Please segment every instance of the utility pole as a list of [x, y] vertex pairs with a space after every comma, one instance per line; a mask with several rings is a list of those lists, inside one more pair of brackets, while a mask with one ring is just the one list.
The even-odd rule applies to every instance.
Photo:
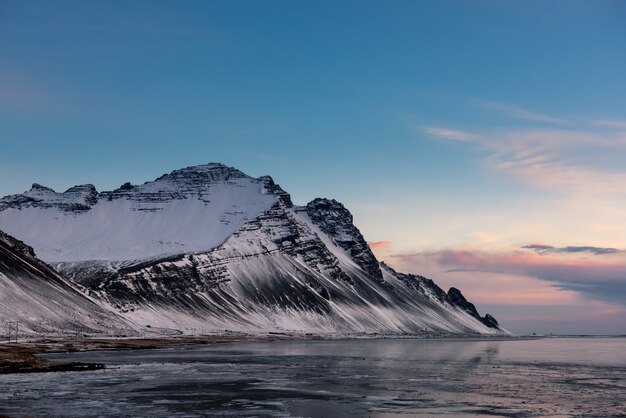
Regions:
[[13, 339], [13, 335], [14, 335], [14, 339], [16, 343], [18, 342], [19, 334], [19, 322], [15, 321], [17, 322], [7, 322], [8, 338], [8, 342], [11, 343]]

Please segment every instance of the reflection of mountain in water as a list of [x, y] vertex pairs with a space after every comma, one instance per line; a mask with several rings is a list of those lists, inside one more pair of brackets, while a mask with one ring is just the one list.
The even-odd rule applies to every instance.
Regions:
[[[392, 339], [327, 341], [289, 341], [165, 349], [154, 351], [138, 351], [56, 354], [53, 359], [122, 365], [95, 379], [86, 379], [80, 374], [53, 374], [44, 379], [30, 376], [0, 382], [0, 413], [8, 415], [65, 415], [65, 410], [90, 412], [95, 398], [103, 416], [136, 415], [171, 416], [183, 411], [192, 411], [197, 415], [270, 416], [464, 416], [586, 416], [618, 417], [624, 415], [626, 371], [626, 338], [619, 341], [603, 341], [599, 339], [506, 340], [498, 341]], [[597, 353], [602, 352], [615, 363], [608, 365]], [[524, 360], [531, 352], [534, 359]]]

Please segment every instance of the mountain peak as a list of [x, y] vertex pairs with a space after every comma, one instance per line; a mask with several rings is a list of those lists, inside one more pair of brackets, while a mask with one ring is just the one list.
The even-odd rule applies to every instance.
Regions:
[[157, 180], [167, 179], [178, 180], [192, 179], [208, 181], [208, 182], [221, 181], [226, 181], [232, 178], [251, 178], [248, 175], [233, 167], [227, 166], [221, 163], [210, 163], [201, 165], [191, 166], [173, 171], [158, 178]]
[[87, 209], [92, 206], [96, 204], [98, 200], [98, 192], [93, 184], [83, 184], [74, 186], [63, 192], [61, 196], [66, 200], [67, 200], [75, 204], [87, 206], [81, 209]]
[[272, 194], [276, 195], [287, 207], [292, 207], [293, 205], [290, 194], [283, 190], [279, 185], [275, 183], [271, 176], [267, 175], [258, 178], [257, 180], [263, 182], [266, 192]]
[[38, 183], [33, 183], [31, 188], [30, 191], [41, 191], [54, 192], [54, 190]]

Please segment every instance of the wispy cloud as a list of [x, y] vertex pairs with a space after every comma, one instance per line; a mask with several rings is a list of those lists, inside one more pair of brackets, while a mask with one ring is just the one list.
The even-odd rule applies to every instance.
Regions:
[[598, 126], [609, 128], [618, 129], [626, 129], [626, 120], [618, 119], [604, 119], [600, 120], [594, 120], [593, 123], [594, 124]]
[[[622, 195], [626, 193], [626, 170], [621, 170], [620, 158], [626, 154], [626, 120], [622, 119], [569, 120], [532, 111], [512, 104], [489, 100], [472, 100], [476, 105], [504, 113], [512, 117], [540, 123], [537, 127], [520, 128], [494, 129], [470, 132], [456, 128], [452, 129], [445, 126], [422, 126], [421, 131], [433, 137], [458, 141], [471, 142], [490, 151], [485, 161], [488, 167], [505, 172], [526, 183], [545, 189], [560, 192], [588, 193], [610, 195]], [[561, 126], [567, 124], [579, 127], [575, 129], [567, 129]], [[598, 132], [597, 126], [611, 128], [607, 131]], [[558, 128], [546, 128], [545, 124], [562, 125]], [[613, 161], [613, 164], [599, 164], [598, 161]], [[605, 165], [612, 165], [613, 170], [606, 170]]]
[[[576, 292], [591, 298], [626, 305], [626, 257], [616, 254], [620, 251], [611, 248], [588, 246], [570, 246], [558, 248], [540, 244], [524, 246], [532, 251], [519, 250], [498, 252], [490, 252], [473, 249], [461, 248], [412, 254], [394, 255], [393, 257], [401, 260], [405, 263], [412, 263], [426, 259], [437, 264], [447, 272], [460, 273], [473, 273], [477, 272], [530, 277], [551, 283], [556, 288]], [[593, 258], [571, 256], [583, 252], [594, 254]], [[610, 258], [598, 257], [607, 254], [615, 255]], [[552, 253], [545, 252], [553, 249]]]
[[489, 100], [475, 100], [474, 103], [481, 107], [497, 111], [505, 114], [513, 118], [537, 122], [553, 124], [566, 124], [570, 122], [568, 120], [535, 112], [513, 105], [501, 102]]
[[504, 172], [526, 183], [543, 189], [557, 192], [590, 193], [594, 195], [626, 195], [626, 170], [608, 170], [598, 166], [587, 157], [593, 155], [616, 161], [626, 153], [626, 133], [600, 133], [582, 130], [548, 129], [539, 129], [535, 128], [477, 132], [473, 133], [444, 127], [422, 127], [421, 131], [431, 136], [458, 141], [470, 142], [489, 151], [485, 161], [486, 167]]
[[471, 133], [447, 128], [435, 127], [429, 126], [431, 127], [420, 127], [421, 131], [427, 134], [435, 137], [448, 139], [453, 141], [470, 142], [475, 141], [480, 139], [480, 137]]
[[501, 271], [495, 272], [468, 268], [461, 270], [453, 268], [442, 261], [440, 252], [423, 252], [418, 253], [394, 255], [387, 257], [385, 261], [401, 271], [410, 272], [428, 277], [436, 281], [438, 285], [445, 289], [453, 286], [459, 288], [475, 303], [497, 303], [509, 305], [560, 306], [573, 304], [582, 301], [579, 293], [558, 288], [552, 283], [515, 272], [507, 273]]
[[613, 254], [623, 252], [623, 251], [616, 248], [608, 247], [580, 246], [552, 247], [554, 246], [542, 244], [531, 244], [520, 247], [524, 249], [530, 249], [540, 254], [563, 253], [563, 254], [582, 253], [589, 253], [595, 255]]
[[537, 155], [532, 158], [525, 159], [500, 157], [491, 160], [492, 167], [505, 172], [521, 181], [542, 189], [562, 193], [579, 193], [586, 194], [590, 197], [596, 195], [612, 196], [614, 197], [626, 195], [626, 172], [618, 172], [598, 169], [581, 165], [569, 164], [559, 161], [554, 155]]

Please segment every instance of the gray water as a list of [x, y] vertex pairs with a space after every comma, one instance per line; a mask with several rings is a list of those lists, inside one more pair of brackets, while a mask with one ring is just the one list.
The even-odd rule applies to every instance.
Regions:
[[388, 339], [333, 341], [286, 341], [181, 347], [153, 350], [93, 352], [48, 355], [55, 360], [106, 363], [109, 368], [102, 371], [0, 376], [0, 414], [12, 416], [141, 416], [160, 417], [227, 416], [395, 417], [502, 416], [508, 417], [613, 416], [626, 417], [626, 338], [547, 338], [532, 340], [438, 340]]

